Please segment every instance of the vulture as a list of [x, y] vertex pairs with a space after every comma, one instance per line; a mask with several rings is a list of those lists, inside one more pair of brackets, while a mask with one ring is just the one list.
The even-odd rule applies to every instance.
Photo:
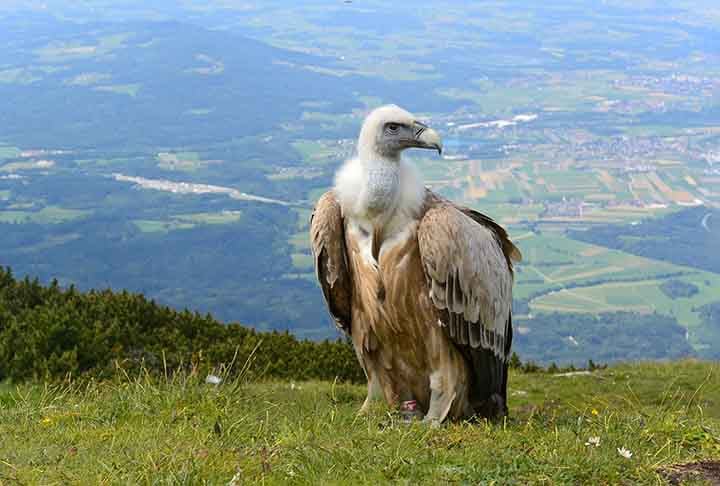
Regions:
[[334, 187], [319, 198], [310, 219], [310, 236], [317, 277], [330, 313], [339, 329], [348, 335], [367, 378], [367, 397], [360, 411], [366, 411], [373, 400], [385, 400], [389, 406], [412, 411], [430, 424], [481, 417], [493, 419], [507, 415], [507, 376], [512, 337], [511, 307], [514, 263], [522, 257], [504, 229], [489, 217], [472, 209], [454, 204], [425, 187], [416, 168], [400, 156], [408, 148], [432, 149], [442, 153], [442, 142], [438, 133], [398, 106], [388, 105], [373, 110], [364, 120], [357, 144], [357, 155], [346, 161], [336, 173]]

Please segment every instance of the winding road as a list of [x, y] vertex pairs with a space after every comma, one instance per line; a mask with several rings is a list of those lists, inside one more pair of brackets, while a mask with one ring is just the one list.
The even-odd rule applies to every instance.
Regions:
[[709, 221], [711, 216], [712, 216], [712, 213], [707, 213], [703, 218], [701, 222], [701, 226], [708, 232], [711, 232], [708, 222]]

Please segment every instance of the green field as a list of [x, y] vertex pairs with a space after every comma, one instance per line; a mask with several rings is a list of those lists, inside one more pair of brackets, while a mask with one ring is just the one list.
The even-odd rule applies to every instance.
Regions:
[[517, 298], [526, 298], [539, 291], [561, 287], [571, 284], [575, 285], [603, 279], [619, 280], [624, 279], [642, 280], [665, 274], [684, 272], [698, 272], [693, 269], [687, 269], [670, 264], [640, 257], [617, 251], [572, 240], [564, 236], [533, 233], [520, 234], [517, 243], [523, 254], [523, 262], [519, 265], [515, 293]]
[[14, 147], [10, 147], [5, 145], [0, 145], [0, 160], [17, 158], [21, 152], [18, 148]]
[[[377, 484], [397, 483], [408, 484], [661, 484], [670, 465], [720, 458], [720, 395], [719, 366], [689, 361], [660, 364], [623, 365], [570, 377], [545, 373], [511, 373], [509, 384], [510, 417], [501, 423], [451, 424], [435, 430], [419, 423], [404, 424], [395, 413], [379, 405], [367, 416], [355, 415], [365, 396], [365, 387], [323, 382], [284, 382], [250, 383], [234, 378], [218, 386], [203, 384], [204, 376], [185, 375], [163, 378], [119, 376], [114, 382], [80, 382], [61, 385], [28, 384], [0, 386], [0, 482], [6, 484]], [[630, 457], [623, 457], [618, 450], [629, 451]]]
[[90, 211], [65, 208], [50, 205], [43, 208], [37, 211], [20, 211], [14, 210], [4, 211], [0, 211], [0, 222], [9, 223], [28, 223], [51, 224], [55, 224], [84, 217], [92, 213]]
[[224, 211], [220, 213], [197, 213], [174, 215], [170, 220], [134, 220], [133, 223], [142, 231], [146, 233], [165, 233], [176, 230], [185, 229], [190, 229], [202, 224], [211, 225], [220, 225], [236, 223], [241, 220], [242, 216], [241, 211]]
[[193, 172], [208, 166], [207, 162], [202, 160], [197, 152], [159, 152], [156, 157], [159, 167], [166, 170], [177, 171]]
[[697, 349], [712, 344], [701, 341], [698, 335], [704, 332], [699, 313], [699, 307], [716, 301], [720, 287], [720, 276], [707, 272], [698, 272], [676, 279], [685, 282], [692, 283], [699, 289], [699, 293], [691, 297], [671, 299], [659, 289], [664, 280], [645, 280], [634, 282], [614, 282], [584, 287], [555, 291], [532, 300], [529, 305], [534, 312], [565, 312], [596, 313], [613, 312], [625, 310], [646, 313], [654, 312], [673, 316], [688, 329], [688, 341]]
[[[599, 313], [625, 311], [648, 313], [656, 312], [676, 317], [679, 323], [689, 329], [689, 340], [695, 347], [703, 345], [694, 333], [701, 325], [698, 311], [700, 306], [717, 300], [720, 290], [720, 276], [713, 273], [632, 255], [624, 252], [584, 243], [561, 236], [552, 236], [534, 233], [519, 234], [516, 241], [525, 258], [518, 268], [514, 296], [519, 299], [531, 299], [529, 303], [532, 312], [566, 312]], [[689, 298], [671, 299], [660, 290], [659, 286], [667, 279], [666, 275], [673, 275], [674, 279], [694, 284], [700, 292]]]
[[308, 140], [297, 140], [292, 142], [292, 146], [299, 154], [303, 162], [313, 165], [325, 165], [336, 162], [336, 154], [335, 149], [328, 146], [330, 142], [318, 140], [316, 141]]

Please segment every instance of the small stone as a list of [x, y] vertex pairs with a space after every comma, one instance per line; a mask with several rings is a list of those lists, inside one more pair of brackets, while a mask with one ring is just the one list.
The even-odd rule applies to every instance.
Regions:
[[207, 384], [218, 385], [222, 382], [222, 378], [218, 376], [210, 374], [206, 377], [205, 382]]

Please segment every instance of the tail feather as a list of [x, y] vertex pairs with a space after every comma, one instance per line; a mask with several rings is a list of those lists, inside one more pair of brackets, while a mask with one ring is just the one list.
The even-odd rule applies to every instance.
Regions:
[[499, 357], [491, 350], [479, 348], [474, 349], [467, 347], [463, 347], [462, 351], [469, 363], [473, 375], [470, 396], [471, 405], [477, 415], [489, 419], [494, 419], [506, 416], [508, 412], [507, 403], [508, 356], [510, 351], [512, 338], [512, 323], [510, 317], [507, 324], [505, 348], [505, 357]]

